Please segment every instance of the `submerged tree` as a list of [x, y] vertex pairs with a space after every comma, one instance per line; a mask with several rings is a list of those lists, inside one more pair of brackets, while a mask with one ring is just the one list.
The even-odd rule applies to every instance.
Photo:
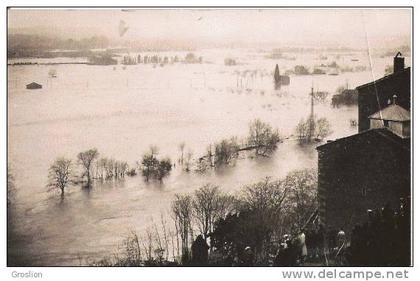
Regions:
[[79, 162], [82, 166], [84, 170], [82, 177], [86, 177], [87, 182], [86, 186], [89, 187], [91, 186], [91, 181], [92, 165], [96, 159], [97, 157], [98, 159], [99, 154], [96, 148], [81, 152], [80, 152], [77, 157]]
[[315, 137], [319, 139], [323, 139], [332, 133], [332, 132], [330, 124], [326, 118], [325, 117], [323, 118], [316, 119], [315, 124]]
[[144, 155], [141, 164], [142, 175], [145, 177], [146, 181], [150, 181], [150, 178], [154, 178], [162, 182], [163, 178], [167, 176], [173, 167], [169, 158], [161, 159], [163, 160], [158, 160], [157, 155], [158, 148], [155, 146], [151, 146], [149, 152]]
[[231, 163], [232, 161], [238, 157], [239, 153], [238, 154], [240, 147], [239, 145], [236, 138], [232, 137], [234, 138], [228, 139], [230, 140], [225, 139], [215, 145], [214, 162], [215, 166], [227, 165]]
[[145, 177], [146, 181], [150, 181], [148, 180], [155, 175], [159, 165], [159, 162], [153, 153], [146, 153], [143, 157], [141, 164], [142, 164], [142, 175]]
[[172, 169], [172, 165], [170, 160], [171, 159], [167, 158], [159, 161], [159, 162], [156, 173], [156, 178], [160, 181], [162, 182], [163, 178], [167, 176], [171, 170]]
[[273, 152], [277, 147], [278, 142], [280, 142], [280, 136], [278, 131], [273, 129], [268, 123], [263, 123], [260, 119], [256, 119], [250, 124], [249, 128], [248, 145], [255, 149], [256, 156], [267, 156]]
[[332, 133], [330, 124], [326, 118], [317, 118], [315, 115], [313, 118], [309, 117], [305, 120], [301, 119], [295, 129], [297, 137], [300, 143], [310, 143], [314, 141], [322, 140], [323, 139]]
[[189, 172], [191, 169], [192, 164], [193, 152], [192, 150], [188, 150], [188, 151], [184, 160], [185, 160], [184, 165], [184, 170], [187, 172]]
[[179, 159], [179, 162], [182, 166], [184, 163], [184, 156], [185, 142], [181, 142], [178, 147], [180, 151], [181, 155]]
[[63, 157], [61, 157], [56, 159], [49, 169], [49, 177], [47, 186], [53, 189], [59, 189], [61, 192], [61, 196], [64, 196], [65, 189], [72, 183], [72, 161]]

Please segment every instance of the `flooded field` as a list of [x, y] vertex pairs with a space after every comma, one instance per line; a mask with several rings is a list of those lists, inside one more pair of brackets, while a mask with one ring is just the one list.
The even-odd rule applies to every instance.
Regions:
[[[152, 144], [159, 147], [159, 156], [169, 156], [174, 162], [180, 155], [178, 144], [186, 142], [186, 150], [192, 150], [195, 159], [203, 155], [207, 146], [223, 138], [236, 136], [240, 139], [247, 137], [249, 121], [259, 118], [277, 128], [283, 136], [291, 136], [300, 119], [307, 117], [310, 111], [310, 93], [312, 85], [315, 91], [328, 91], [330, 95], [325, 103], [315, 104], [315, 115], [326, 118], [331, 122], [333, 132], [329, 140], [354, 134], [358, 128], [350, 126], [350, 119], [357, 119], [357, 107], [331, 108], [330, 101], [337, 88], [348, 84], [350, 89], [383, 76], [386, 65], [392, 64], [392, 57], [371, 59], [372, 71], [367, 53], [328, 54], [328, 61], [319, 60], [319, 54], [289, 54], [293, 59], [269, 59], [266, 52], [255, 50], [218, 50], [196, 51], [195, 55], [204, 57], [202, 64], [137, 65], [97, 66], [80, 64], [8, 66], [8, 157], [16, 185], [16, 205], [10, 223], [15, 226], [18, 242], [9, 249], [11, 257], [18, 252], [29, 258], [32, 265], [78, 265], [80, 258], [100, 258], [113, 252], [118, 244], [130, 230], [141, 233], [163, 214], [167, 217], [174, 194], [191, 192], [208, 182], [219, 185], [224, 191], [236, 193], [242, 185], [255, 182], [265, 177], [281, 178], [291, 170], [317, 167], [316, 145], [301, 147], [292, 139], [283, 142], [271, 158], [257, 159], [243, 157], [233, 166], [217, 172], [212, 171], [204, 174], [184, 172], [177, 166], [161, 184], [153, 182], [146, 184], [141, 176], [127, 177], [122, 181], [95, 185], [89, 192], [77, 186], [70, 188], [63, 203], [57, 194], [48, 192], [46, 186], [49, 166], [58, 155], [76, 159], [77, 153], [95, 147], [104, 156], [127, 161], [133, 168]], [[366, 71], [342, 73], [338, 75], [290, 75], [290, 85], [274, 91], [272, 73], [277, 62], [281, 74], [299, 64], [310, 67], [332, 61], [340, 65], [368, 67]], [[25, 85], [34, 81], [43, 85], [41, 90], [26, 90]], [[224, 66], [224, 57], [234, 57], [238, 65]], [[52, 67], [57, 71], [57, 78], [49, 78], [48, 74]], [[176, 53], [159, 53], [159, 56], [172, 55]], [[186, 52], [175, 54], [183, 58]]]

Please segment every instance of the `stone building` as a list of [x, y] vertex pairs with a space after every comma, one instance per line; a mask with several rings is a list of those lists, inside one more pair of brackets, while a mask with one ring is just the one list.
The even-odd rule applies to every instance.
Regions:
[[388, 203], [394, 208], [398, 208], [401, 197], [409, 197], [411, 193], [411, 161], [410, 145], [411, 138], [410, 125], [410, 72], [409, 68], [401, 69], [397, 55], [397, 68], [393, 74], [378, 80], [376, 90], [372, 83], [358, 87], [359, 93], [359, 133], [357, 134], [331, 141], [317, 147], [318, 153], [318, 180], [319, 214], [320, 222], [326, 229], [335, 230], [342, 228], [349, 234], [356, 224], [362, 222], [366, 217], [366, 210], [380, 208]]
[[404, 56], [403, 58], [400, 52], [394, 58], [393, 73], [375, 81], [356, 87], [358, 94], [358, 124], [359, 133], [370, 128], [369, 116], [383, 108], [385, 108], [392, 99], [394, 95], [398, 95], [398, 104], [406, 110], [410, 110], [410, 86], [411, 68], [409, 67], [405, 68], [404, 61]]

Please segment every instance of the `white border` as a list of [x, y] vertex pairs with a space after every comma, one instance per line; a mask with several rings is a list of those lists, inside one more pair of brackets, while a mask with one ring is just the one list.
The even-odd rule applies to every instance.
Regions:
[[[2, 32], [0, 48], [2, 66], [0, 70], [1, 87], [0, 128], [2, 135], [0, 142], [2, 161], [0, 161], [0, 185], [4, 188], [0, 192], [0, 224], [6, 226], [6, 199], [4, 198], [6, 185], [6, 110], [7, 103], [6, 98], [6, 67], [7, 63], [6, 56], [6, 6], [156, 6], [252, 6], [315, 6], [414, 6], [414, 16], [418, 17], [415, 1], [365, 1], [358, 0], [337, 2], [329, 0], [325, 1], [277, 1], [271, 0], [255, 1], [207, 0], [198, 2], [189, 0], [179, 1], [146, 0], [140, 1], [130, 0], [108, 1], [110, 0], [96, 1], [87, 0], [61, 1], [43, 0], [39, 1], [21, 0], [12, 1], [8, 0], [0, 2], [2, 20], [0, 24]], [[6, 227], [0, 233], [0, 280], [13, 280], [12, 271], [26, 272], [30, 271], [37, 272], [42, 272], [43, 276], [42, 280], [72, 280], [76, 278], [86, 280], [182, 280], [198, 280], [202, 281], [219, 279], [226, 280], [275, 280], [283, 279], [281, 272], [285, 268], [66, 268], [6, 268]], [[415, 264], [414, 268], [402, 268], [408, 270], [409, 280], [420, 279], [419, 259], [419, 242], [415, 238], [414, 260]], [[414, 36], [414, 55], [413, 66], [418, 65], [418, 50], [419, 43], [416, 36]], [[414, 197], [415, 226], [419, 225], [420, 216], [419, 212], [420, 207], [415, 207], [418, 200]], [[414, 141], [418, 139], [416, 132], [420, 131], [419, 121], [415, 118], [414, 123]], [[420, 107], [419, 102], [420, 98], [414, 97], [414, 106], [416, 110]], [[371, 268], [383, 272], [389, 270], [396, 270], [400, 268]], [[413, 82], [419, 81], [418, 71], [414, 70]], [[315, 273], [322, 272], [325, 268], [311, 268]], [[414, 159], [419, 159], [419, 151], [415, 149]], [[419, 175], [418, 163], [414, 171], [414, 175]], [[301, 271], [309, 268], [290, 268]], [[414, 30], [420, 30], [415, 21]], [[356, 268], [360, 270], [366, 271], [370, 268]], [[347, 271], [352, 268], [343, 268]], [[419, 181], [416, 176], [415, 183]], [[420, 192], [415, 191], [415, 196]], [[417, 94], [413, 92], [413, 97]], [[417, 111], [414, 116], [417, 117]]]

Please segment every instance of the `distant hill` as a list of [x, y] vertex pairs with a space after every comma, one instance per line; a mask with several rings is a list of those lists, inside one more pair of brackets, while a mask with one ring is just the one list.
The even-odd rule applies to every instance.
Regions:
[[107, 48], [110, 44], [108, 39], [103, 36], [95, 36], [78, 40], [70, 39], [61, 39], [57, 37], [52, 37], [39, 35], [19, 34], [8, 34], [8, 58], [33, 57], [52, 57], [51, 51], [62, 50], [66, 50], [81, 51], [87, 51], [91, 49], [98, 49]]

